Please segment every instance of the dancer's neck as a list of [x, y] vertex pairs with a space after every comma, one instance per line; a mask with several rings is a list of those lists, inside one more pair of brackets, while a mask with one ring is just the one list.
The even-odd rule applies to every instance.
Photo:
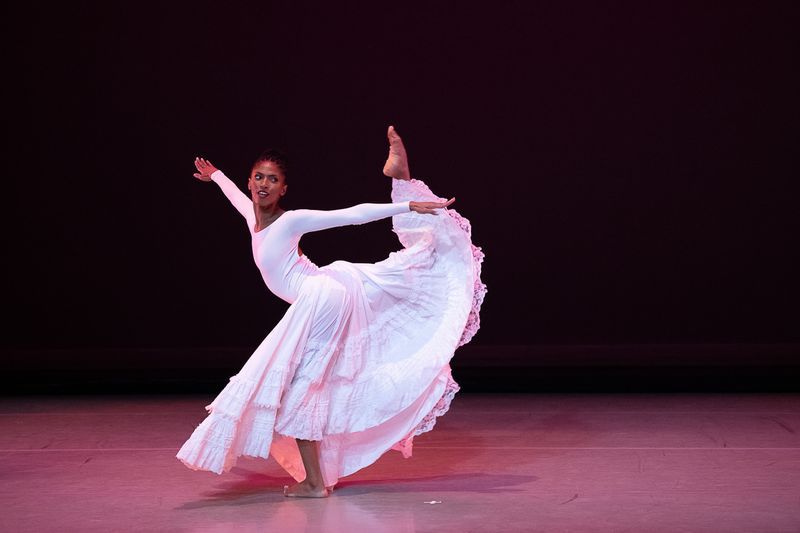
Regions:
[[254, 205], [254, 209], [256, 218], [256, 226], [255, 231], [259, 231], [265, 228], [271, 224], [285, 212], [279, 205], [276, 204], [268, 207], [262, 207]]

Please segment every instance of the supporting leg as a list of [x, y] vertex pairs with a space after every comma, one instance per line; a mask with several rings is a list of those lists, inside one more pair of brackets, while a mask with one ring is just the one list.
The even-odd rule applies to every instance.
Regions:
[[290, 487], [288, 486], [284, 487], [284, 495], [288, 497], [296, 497], [319, 498], [328, 496], [328, 491], [324, 486], [319, 460], [318, 447], [317, 441], [313, 441], [296, 439], [298, 447], [306, 472], [306, 478], [301, 482]]

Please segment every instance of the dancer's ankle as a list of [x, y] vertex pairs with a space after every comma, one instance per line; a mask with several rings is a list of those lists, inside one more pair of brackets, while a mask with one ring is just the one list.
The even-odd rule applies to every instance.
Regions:
[[314, 490], [319, 490], [326, 489], [325, 485], [321, 478], [313, 478], [307, 476], [301, 483]]

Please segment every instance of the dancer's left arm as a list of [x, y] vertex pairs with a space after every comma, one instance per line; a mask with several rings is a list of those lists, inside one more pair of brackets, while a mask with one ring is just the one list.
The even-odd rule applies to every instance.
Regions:
[[292, 216], [288, 221], [293, 231], [301, 234], [331, 228], [370, 222], [413, 211], [418, 213], [435, 214], [437, 209], [445, 208], [453, 203], [454, 199], [444, 202], [419, 202], [411, 201], [381, 204], [373, 203], [365, 203], [342, 209], [327, 211], [303, 209], [291, 211]]

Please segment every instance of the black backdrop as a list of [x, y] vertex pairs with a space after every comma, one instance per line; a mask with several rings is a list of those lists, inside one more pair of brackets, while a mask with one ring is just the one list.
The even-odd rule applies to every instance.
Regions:
[[[293, 160], [287, 207], [338, 208], [366, 201], [388, 201], [389, 182], [380, 172], [386, 152], [385, 127], [393, 123], [406, 141], [413, 173], [443, 196], [457, 196], [456, 208], [473, 222], [473, 238], [485, 251], [484, 280], [489, 288], [475, 347], [655, 344], [794, 344], [800, 342], [797, 235], [798, 9], [790, 3], [497, 2], [471, 8], [458, 1], [417, 7], [407, 3], [297, 4], [292, 2], [160, 4], [77, 2], [55, 7], [38, 4], [5, 8], [6, 106], [4, 298], [8, 315], [2, 342], [19, 367], [39, 365], [25, 350], [155, 349], [167, 359], [170, 349], [255, 346], [287, 307], [265, 289], [250, 256], [247, 230], [216, 187], [191, 178], [194, 155], [207, 157], [243, 186], [252, 160], [266, 146], [285, 148]], [[303, 250], [320, 265], [338, 259], [375, 262], [398, 246], [388, 221], [304, 236]]]

